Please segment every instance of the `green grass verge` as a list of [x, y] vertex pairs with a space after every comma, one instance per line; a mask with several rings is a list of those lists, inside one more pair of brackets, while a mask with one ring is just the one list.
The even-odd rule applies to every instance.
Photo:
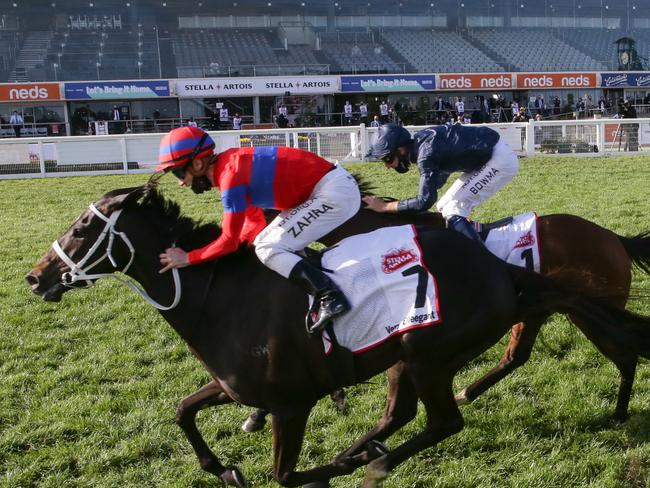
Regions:
[[[92, 289], [67, 293], [60, 304], [45, 304], [24, 285], [23, 276], [87, 205], [110, 189], [142, 184], [146, 175], [0, 181], [1, 226], [0, 261], [0, 487], [196, 487], [219, 486], [215, 479], [202, 472], [187, 441], [173, 421], [176, 403], [209, 380], [208, 375], [157, 312], [120, 285], [105, 280]], [[557, 316], [544, 329], [545, 346], [538, 344], [530, 362], [472, 404], [462, 407], [466, 422], [464, 431], [405, 463], [391, 474], [385, 487], [546, 487], [641, 488], [650, 482], [650, 369], [643, 360], [638, 370], [629, 422], [621, 426], [610, 421], [619, 380], [617, 371], [574, 328]], [[650, 229], [650, 166], [647, 158], [538, 158], [523, 159], [520, 173], [510, 185], [476, 211], [473, 218], [486, 221], [529, 210], [545, 213], [575, 213], [625, 235]], [[370, 384], [349, 389], [349, 414], [340, 417], [325, 399], [313, 411], [304, 445], [300, 468], [327, 462], [373, 425], [382, 413], [386, 381], [382, 374]], [[229, 405], [200, 413], [198, 426], [223, 462], [238, 464], [254, 486], [275, 486], [271, 479], [271, 442], [269, 431], [247, 436], [238, 429], [249, 409]], [[400, 176], [376, 164], [351, 165], [352, 172], [363, 174], [376, 184], [379, 194], [405, 197], [413, 195], [418, 182], [415, 172]], [[165, 193], [180, 201], [187, 214], [206, 220], [220, 218], [215, 192], [197, 197], [165, 177]], [[460, 373], [455, 383], [460, 389], [496, 364], [506, 341], [502, 341]], [[423, 427], [424, 415], [420, 412], [416, 420], [387, 442], [393, 448]], [[355, 475], [332, 482], [335, 487], [357, 486], [364, 473], [361, 469]], [[641, 291], [650, 289], [649, 277], [636, 276], [634, 285]], [[634, 310], [650, 315], [648, 299], [632, 304]]]

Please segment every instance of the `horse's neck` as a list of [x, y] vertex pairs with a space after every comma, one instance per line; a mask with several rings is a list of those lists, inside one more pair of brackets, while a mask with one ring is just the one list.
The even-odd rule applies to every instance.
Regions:
[[[163, 316], [182, 337], [187, 338], [189, 325], [184, 317], [191, 316], [191, 311], [201, 308], [206, 297], [211, 275], [209, 266], [183, 268], [178, 270], [179, 276], [180, 300], [177, 306], [170, 310], [160, 310]], [[136, 247], [136, 257], [127, 274], [139, 283], [152, 300], [163, 306], [168, 306], [173, 303], [176, 291], [172, 270], [160, 274], [161, 265], [155, 253], [138, 252]]]
[[[299, 298], [287, 280], [264, 267], [253, 253], [244, 252], [222, 258], [218, 262], [186, 267], [179, 270], [180, 275], [181, 297], [178, 306], [168, 311], [160, 311], [161, 315], [192, 348], [204, 355], [207, 340], [212, 350], [219, 347], [219, 338], [228, 338], [233, 330], [251, 328], [251, 340], [264, 344], [267, 330], [264, 326], [273, 302], [282, 299], [277, 297], [291, 295], [291, 300], [294, 304]], [[154, 255], [148, 259], [140, 257], [136, 250], [137, 258], [128, 274], [138, 281], [152, 298], [162, 305], [171, 304], [174, 296], [174, 285], [170, 271], [162, 275], [158, 272], [161, 266]], [[247, 323], [251, 304], [262, 312], [258, 319]], [[275, 290], [270, 295], [267, 290]], [[207, 358], [203, 358], [206, 363], [210, 362]]]

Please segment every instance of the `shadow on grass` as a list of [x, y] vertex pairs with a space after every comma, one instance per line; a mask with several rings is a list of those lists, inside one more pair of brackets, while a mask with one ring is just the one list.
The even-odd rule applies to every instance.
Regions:
[[630, 417], [624, 425], [625, 431], [629, 439], [628, 444], [632, 447], [637, 447], [642, 444], [650, 442], [650, 407], [649, 409], [637, 412], [635, 411], [631, 412]]

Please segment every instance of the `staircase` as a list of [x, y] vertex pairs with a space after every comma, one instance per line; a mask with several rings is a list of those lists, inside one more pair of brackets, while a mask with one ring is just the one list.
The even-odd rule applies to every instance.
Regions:
[[515, 67], [504, 58], [503, 56], [486, 44], [477, 39], [467, 32], [463, 30], [460, 34], [462, 38], [484, 53], [500, 66], [507, 72], [509, 71], [513, 71]]
[[34, 31], [26, 34], [23, 44], [18, 54], [14, 68], [8, 78], [8, 82], [25, 82], [29, 81], [28, 76], [29, 71], [43, 64], [46, 55], [49, 48], [52, 37], [52, 33], [48, 31]]

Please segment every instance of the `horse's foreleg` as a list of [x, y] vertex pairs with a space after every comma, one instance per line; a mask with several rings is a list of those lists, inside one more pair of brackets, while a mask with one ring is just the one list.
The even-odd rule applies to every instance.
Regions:
[[[241, 426], [242, 430], [248, 433], [256, 432], [262, 430], [266, 423], [266, 416], [270, 413], [266, 410], [258, 409], [251, 413]], [[330, 394], [330, 397], [336, 408], [339, 413], [344, 413], [346, 408], [346, 395], [345, 390], [341, 389]]]
[[413, 419], [417, 413], [417, 396], [410, 377], [405, 372], [405, 363], [399, 362], [388, 370], [387, 374], [388, 380], [388, 393], [384, 413], [382, 417], [372, 430], [359, 439], [349, 448], [337, 456], [335, 460], [341, 460], [348, 457], [357, 456], [364, 451], [374, 451], [368, 453], [368, 463], [374, 457], [378, 457], [378, 454], [382, 455], [386, 452], [381, 453], [382, 445], [378, 443], [383, 441]]
[[241, 472], [235, 467], [224, 467], [205, 442], [196, 425], [195, 419], [197, 412], [205, 408], [232, 402], [232, 400], [214, 380], [180, 402], [176, 412], [176, 422], [183, 430], [198, 458], [202, 469], [217, 476], [228, 485], [242, 487], [247, 486], [247, 482]]
[[628, 417], [628, 409], [635, 377], [637, 363], [637, 359], [636, 355], [631, 355], [627, 354], [627, 355], [614, 361], [621, 374], [621, 381], [618, 394], [616, 409], [613, 417], [620, 422], [625, 422]]
[[488, 389], [500, 381], [519, 367], [527, 362], [530, 357], [534, 344], [542, 324], [541, 321], [537, 323], [519, 323], [512, 327], [510, 339], [507, 347], [498, 365], [492, 369], [478, 380], [473, 383], [461, 391], [455, 398], [458, 405], [468, 403], [474, 400]]
[[389, 472], [401, 463], [423, 450], [433, 446], [444, 439], [461, 431], [464, 425], [462, 416], [454, 399], [452, 387], [453, 375], [439, 375], [444, 366], [434, 368], [430, 367], [420, 368], [420, 372], [415, 375], [409, 372], [414, 382], [418, 396], [422, 401], [425, 407], [427, 415], [427, 422], [424, 430], [390, 452], [371, 462], [368, 466], [363, 488], [376, 488], [387, 477]]
[[244, 432], [251, 433], [256, 432], [262, 430], [266, 423], [266, 416], [270, 413], [266, 410], [258, 409], [253, 411], [249, 416], [244, 422], [241, 427]]
[[334, 477], [352, 473], [361, 463], [347, 459], [343, 461], [335, 461], [329, 464], [304, 471], [295, 471], [302, 445], [306, 423], [311, 409], [310, 407], [298, 411], [294, 410], [290, 412], [274, 413], [272, 418], [273, 432], [274, 466], [274, 477], [281, 485], [292, 487], [296, 486], [323, 487], [329, 486], [329, 480]]

